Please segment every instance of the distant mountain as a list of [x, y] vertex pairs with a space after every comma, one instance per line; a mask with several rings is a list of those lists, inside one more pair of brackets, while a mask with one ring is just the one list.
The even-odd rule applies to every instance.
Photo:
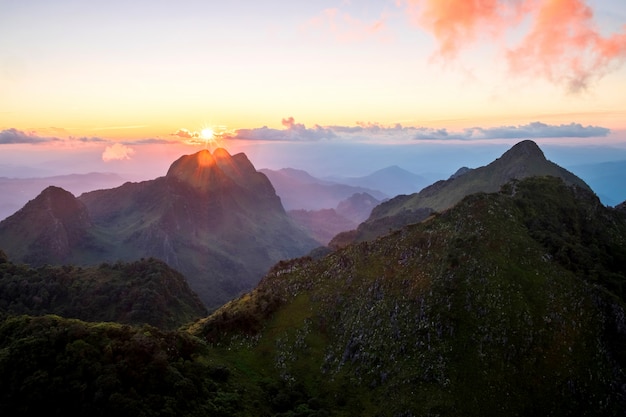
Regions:
[[207, 311], [196, 294], [192, 292], [183, 276], [170, 268], [164, 263], [155, 259], [144, 259], [130, 263], [103, 264], [85, 268], [66, 265], [53, 267], [49, 266], [34, 269], [24, 265], [13, 264], [0, 252], [0, 314], [22, 315], [26, 314], [35, 316], [51, 314], [88, 321], [113, 322], [138, 325], [147, 324], [164, 329], [174, 329], [207, 315]]
[[442, 211], [451, 207], [466, 196], [479, 192], [497, 192], [501, 186], [513, 179], [519, 179], [535, 176], [554, 176], [563, 179], [566, 183], [575, 185], [590, 190], [589, 186], [582, 180], [563, 168], [547, 160], [539, 147], [533, 141], [527, 140], [518, 143], [493, 162], [483, 167], [470, 170], [462, 169], [461, 175], [455, 174], [450, 179], [439, 181], [414, 194], [398, 196], [381, 204], [373, 209], [369, 218], [354, 231], [338, 235], [330, 244], [334, 247], [339, 247], [349, 243], [373, 239], [405, 225], [422, 221], [429, 217], [432, 213]]
[[288, 211], [288, 215], [292, 218], [295, 223], [308, 232], [311, 237], [317, 241], [319, 245], [326, 246], [334, 236], [343, 231], [354, 229], [358, 224], [358, 222], [352, 221], [341, 215], [335, 209], [308, 210], [292, 210]]
[[357, 193], [342, 201], [337, 205], [336, 210], [338, 214], [351, 220], [358, 223], [365, 220], [370, 216], [372, 209], [378, 205], [381, 201], [366, 193]]
[[[101, 262], [130, 261], [145, 257], [154, 257], [162, 260], [185, 275], [191, 287], [208, 307], [216, 307], [236, 295], [253, 287], [270, 266], [279, 260], [300, 256], [319, 245], [289, 219], [267, 177], [256, 170], [244, 154], [231, 155], [223, 149], [216, 149], [213, 154], [206, 150], [182, 157], [172, 164], [166, 176], [139, 183], [128, 183], [116, 188], [85, 193], [77, 199], [60, 189], [49, 189], [12, 216], [0, 223], [0, 247], [15, 261], [28, 262], [34, 265], [68, 263], [87, 265]], [[71, 213], [56, 213], [49, 208], [62, 205]], [[56, 231], [66, 231], [58, 236]]]
[[56, 186], [70, 192], [75, 195], [79, 195], [85, 192], [99, 189], [116, 187], [126, 182], [123, 178], [116, 174], [108, 173], [89, 173], [87, 174], [75, 174], [36, 178], [12, 178], [0, 177], [0, 194], [2, 198], [0, 201], [0, 220], [5, 218], [14, 213], [26, 204], [30, 200], [34, 198], [43, 190], [49, 186]]
[[288, 211], [289, 216], [301, 227], [305, 230], [321, 245], [326, 246], [334, 236], [341, 232], [354, 229], [357, 225], [368, 217], [372, 210], [380, 201], [366, 193], [357, 193], [342, 201], [334, 208], [315, 210], [292, 210]]
[[339, 183], [380, 190], [389, 196], [394, 196], [402, 194], [409, 194], [417, 192], [430, 183], [425, 177], [412, 173], [397, 166], [391, 166], [374, 172], [366, 176], [360, 177], [331, 177], [329, 179]]
[[260, 171], [268, 177], [281, 199], [282, 203], [286, 210], [296, 210], [301, 209], [310, 210], [314, 210], [334, 208], [343, 200], [347, 199], [356, 193], [367, 193], [379, 200], [383, 200], [390, 197], [379, 190], [356, 186], [348, 185], [341, 183], [323, 180], [312, 176], [305, 171], [288, 168], [279, 170], [261, 169]]
[[568, 167], [579, 176], [596, 192], [603, 203], [610, 206], [614, 206], [626, 200], [626, 161], [613, 161], [607, 162], [572, 166]]
[[229, 303], [190, 329], [216, 346], [212, 358], [225, 351], [224, 363], [241, 370], [242, 392], [248, 393], [240, 402], [239, 416], [254, 411], [266, 415], [379, 415], [383, 416], [586, 415], [621, 416], [626, 408], [626, 244], [626, 216], [620, 211], [603, 206], [587, 186], [569, 185], [556, 177], [532, 177], [507, 183], [498, 194], [477, 193], [467, 197], [448, 210], [423, 223], [411, 225], [376, 240], [347, 246], [319, 260], [303, 258], [277, 264], [254, 291]]

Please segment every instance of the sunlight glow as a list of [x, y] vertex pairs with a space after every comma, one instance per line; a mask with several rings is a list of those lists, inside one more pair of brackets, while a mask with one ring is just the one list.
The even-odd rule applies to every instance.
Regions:
[[210, 128], [203, 128], [201, 131], [201, 138], [206, 140], [210, 140], [213, 139], [214, 135], [214, 133], [212, 129]]

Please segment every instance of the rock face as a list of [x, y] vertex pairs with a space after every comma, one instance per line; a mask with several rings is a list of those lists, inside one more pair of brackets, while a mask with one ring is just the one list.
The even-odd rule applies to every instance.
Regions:
[[590, 190], [587, 184], [569, 171], [546, 159], [542, 151], [533, 141], [526, 140], [516, 144], [499, 158], [485, 166], [470, 170], [464, 170], [454, 175], [450, 179], [439, 181], [414, 194], [398, 196], [375, 207], [368, 219], [348, 234], [339, 235], [331, 242], [331, 246], [338, 247], [350, 243], [373, 239], [405, 225], [422, 221], [433, 213], [445, 210], [462, 200], [466, 196], [480, 192], [497, 192], [505, 184], [511, 180], [537, 176], [552, 176], [560, 178], [567, 184], [574, 185]]
[[[128, 261], [151, 256], [162, 260], [185, 275], [191, 287], [209, 308], [216, 307], [242, 292], [251, 289], [272, 264], [280, 260], [302, 255], [319, 245], [292, 222], [286, 214], [269, 180], [256, 170], [244, 154], [230, 155], [225, 149], [218, 149], [211, 153], [206, 150], [180, 158], [172, 164], [165, 177], [139, 183], [127, 183], [117, 188], [86, 193], [76, 199], [72, 197], [61, 206], [72, 207], [83, 207], [85, 220], [79, 221], [80, 229], [88, 232], [87, 245], [75, 240], [70, 240], [63, 260], [53, 255], [45, 259], [46, 263], [69, 262], [83, 264], [122, 260]], [[50, 249], [44, 242], [27, 239], [20, 245], [12, 245], [0, 236], [1, 246], [13, 261], [29, 259], [36, 265], [38, 258], [30, 256], [37, 251], [49, 253]], [[15, 226], [7, 227], [4, 236], [17, 233]], [[73, 227], [78, 215], [71, 215], [69, 224]]]

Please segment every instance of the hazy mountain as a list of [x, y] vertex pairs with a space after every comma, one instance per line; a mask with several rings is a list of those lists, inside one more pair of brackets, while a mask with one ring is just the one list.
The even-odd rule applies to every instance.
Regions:
[[626, 200], [626, 161], [612, 161], [599, 163], [571, 166], [570, 169], [583, 179], [597, 194], [605, 205], [614, 206]]
[[380, 190], [388, 196], [394, 196], [402, 194], [411, 194], [419, 191], [430, 182], [424, 177], [410, 172], [394, 165], [374, 172], [366, 176], [360, 177], [331, 177], [329, 180], [350, 185]]
[[24, 265], [17, 265], [8, 261], [0, 250], [0, 313], [15, 315], [39, 315], [54, 314], [89, 321], [103, 321], [137, 325], [148, 324], [164, 329], [173, 329], [207, 315], [207, 311], [196, 294], [192, 292], [183, 276], [170, 268], [164, 263], [155, 259], [144, 259], [130, 263], [103, 264], [85, 268], [76, 267], [68, 265], [55, 267], [49, 266], [34, 269]]
[[[191, 287], [208, 307], [216, 307], [236, 295], [253, 287], [270, 266], [279, 260], [300, 256], [318, 244], [293, 223], [286, 214], [269, 180], [255, 169], [244, 154], [230, 155], [224, 149], [218, 149], [212, 154], [206, 150], [182, 157], [172, 164], [166, 176], [139, 183], [127, 183], [117, 188], [86, 193], [75, 199], [68, 193], [58, 189], [43, 193], [17, 213], [0, 223], [0, 246], [13, 260], [38, 265], [45, 263], [95, 264], [103, 261], [132, 260], [151, 256], [162, 260], [185, 275]], [[50, 207], [65, 206], [67, 211], [56, 214]]]
[[368, 193], [379, 200], [383, 200], [390, 197], [379, 190], [356, 186], [348, 185], [316, 178], [304, 171], [288, 168], [278, 170], [263, 169], [259, 171], [268, 177], [281, 199], [282, 203], [286, 210], [294, 210], [298, 209], [313, 210], [335, 208], [341, 201], [346, 199], [357, 193]]
[[373, 239], [408, 224], [423, 221], [434, 212], [441, 211], [451, 207], [464, 197], [479, 192], [497, 192], [503, 184], [513, 179], [519, 179], [534, 176], [553, 176], [561, 178], [568, 184], [574, 184], [589, 190], [588, 185], [582, 180], [563, 168], [546, 159], [540, 148], [533, 141], [527, 140], [518, 143], [493, 162], [485, 166], [470, 170], [462, 169], [461, 175], [453, 175], [450, 179], [439, 181], [412, 195], [401, 195], [382, 203], [373, 209], [369, 218], [354, 231], [338, 235], [330, 244], [334, 247], [339, 247], [348, 243]]
[[49, 186], [56, 186], [70, 192], [75, 195], [79, 195], [85, 192], [99, 189], [116, 187], [124, 183], [125, 180], [117, 174], [107, 173], [89, 173], [87, 174], [75, 174], [36, 178], [12, 178], [0, 177], [0, 194], [2, 197], [0, 201], [0, 220], [5, 218], [14, 213], [22, 207], [30, 200], [34, 198], [43, 190]]
[[292, 210], [288, 211], [289, 216], [300, 226], [304, 229], [321, 245], [326, 246], [334, 236], [341, 232], [354, 229], [357, 225], [368, 217], [372, 210], [380, 201], [366, 193], [356, 193], [347, 199], [342, 201], [334, 208], [315, 210]]
[[366, 193], [357, 193], [342, 201], [337, 205], [336, 210], [338, 214], [351, 220], [358, 223], [365, 220], [370, 216], [372, 209], [380, 203], [381, 201]]
[[[240, 370], [247, 395], [240, 401], [243, 416], [257, 406], [259, 414], [265, 414], [327, 411], [334, 415], [410, 416], [414, 415], [465, 416], [504, 415], [622, 415], [626, 404], [626, 329], [625, 316], [626, 276], [625, 213], [604, 206], [587, 187], [569, 186], [555, 177], [534, 177], [508, 184], [501, 193], [472, 195], [430, 221], [412, 225], [374, 241], [347, 246], [317, 261], [305, 258], [277, 264], [253, 292], [227, 304], [191, 329], [194, 333], [209, 340], [218, 352], [229, 352], [223, 363]], [[269, 376], [282, 383], [258, 382]]]

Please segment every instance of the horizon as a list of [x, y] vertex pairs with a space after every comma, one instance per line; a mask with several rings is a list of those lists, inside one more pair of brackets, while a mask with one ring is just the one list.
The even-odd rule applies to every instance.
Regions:
[[626, 105], [622, 97], [626, 80], [626, 8], [619, 0], [524, 0], [514, 3], [498, 0], [478, 4], [455, 0], [443, 7], [436, 0], [295, 2], [253, 2], [245, 0], [215, 6], [191, 0], [175, 4], [147, 2], [92, 4], [67, 0], [52, 3], [37, 0], [0, 5], [0, 39], [4, 39], [0, 70], [0, 176], [21, 178], [92, 172], [113, 172], [137, 181], [165, 174], [169, 164], [180, 156], [220, 145], [232, 154], [245, 152], [257, 169], [298, 168], [317, 176], [361, 176], [394, 164], [413, 173], [451, 174], [462, 166], [477, 167], [486, 164], [523, 139], [535, 140], [550, 160], [566, 167], [585, 163], [626, 160]]

